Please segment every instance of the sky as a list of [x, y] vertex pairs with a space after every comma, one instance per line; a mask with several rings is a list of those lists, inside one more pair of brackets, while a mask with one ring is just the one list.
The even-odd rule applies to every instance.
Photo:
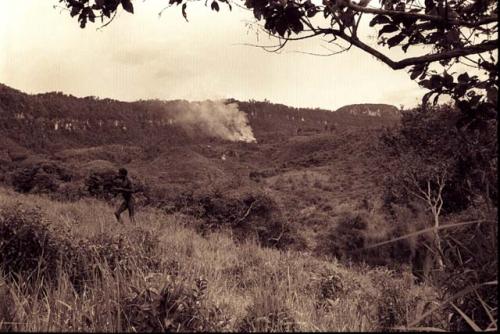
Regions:
[[[319, 39], [291, 43], [284, 48], [280, 54], [267, 52], [261, 48], [246, 44], [271, 45], [276, 42], [258, 29], [250, 11], [233, 6], [232, 12], [223, 4], [219, 13], [212, 11], [201, 3], [188, 4], [188, 23], [182, 16], [180, 7], [168, 8], [159, 16], [167, 1], [163, 0], [133, 0], [136, 14], [132, 15], [121, 10], [111, 24], [99, 30], [100, 24], [90, 24], [84, 29], [80, 28], [76, 18], [71, 18], [68, 12], [53, 6], [59, 4], [58, 0], [0, 0], [0, 82], [28, 93], [59, 91], [81, 97], [90, 95], [127, 101], [142, 99], [177, 99], [196, 100], [234, 98], [241, 100], [267, 100], [297, 107], [336, 109], [344, 105], [358, 103], [385, 103], [410, 107], [419, 103], [423, 92], [405, 70], [395, 71], [373, 57], [353, 47], [350, 51], [328, 57], [305, 54], [301, 52], [326, 53], [327, 42]], [[392, 50], [390, 55], [396, 59], [402, 55]]]

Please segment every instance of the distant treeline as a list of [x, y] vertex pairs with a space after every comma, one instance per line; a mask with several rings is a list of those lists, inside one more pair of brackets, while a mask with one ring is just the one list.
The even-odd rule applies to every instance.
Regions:
[[[179, 106], [190, 103], [184, 100], [161, 101], [157, 100], [142, 100], [134, 102], [125, 102], [109, 99], [102, 99], [93, 96], [80, 98], [58, 92], [30, 95], [0, 84], [0, 131], [3, 136], [10, 138], [19, 144], [36, 152], [54, 152], [61, 149], [119, 143], [145, 146], [160, 145], [173, 145], [180, 143], [192, 142], [200, 139], [176, 125], [174, 114], [180, 112]], [[336, 112], [319, 109], [296, 108], [274, 103], [253, 101], [245, 102], [230, 99], [226, 103], [237, 103], [240, 109], [246, 113], [250, 124], [257, 139], [269, 133], [298, 134], [305, 132], [333, 131], [337, 126], [379, 126], [393, 123], [398, 110], [393, 106], [385, 105], [366, 105], [371, 114], [364, 113]]]

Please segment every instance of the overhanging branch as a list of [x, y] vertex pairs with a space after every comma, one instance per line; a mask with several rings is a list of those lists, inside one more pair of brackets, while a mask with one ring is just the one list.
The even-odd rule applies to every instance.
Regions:
[[332, 29], [327, 29], [322, 32], [333, 34], [356, 46], [366, 52], [374, 56], [386, 64], [393, 69], [396, 70], [419, 64], [436, 62], [437, 61], [443, 60], [491, 51], [498, 48], [498, 40], [494, 40], [485, 42], [475, 45], [458, 49], [446, 51], [438, 53], [415, 57], [408, 58], [398, 61], [394, 61], [379, 51], [364, 43], [357, 38], [348, 35], [343, 31]]
[[482, 25], [494, 23], [498, 21], [497, 15], [494, 15], [472, 22], [461, 20], [454, 18], [448, 18], [440, 16], [408, 12], [401, 11], [389, 10], [365, 7], [355, 4], [350, 0], [346, 0], [346, 6], [358, 12], [391, 16], [392, 17], [403, 17], [423, 20], [427, 21], [447, 23], [452, 25], [456, 25], [468, 27], [472, 28], [482, 26]]

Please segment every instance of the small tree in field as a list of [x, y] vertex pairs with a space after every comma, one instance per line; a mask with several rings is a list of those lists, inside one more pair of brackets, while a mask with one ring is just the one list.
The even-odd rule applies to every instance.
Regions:
[[413, 152], [405, 154], [399, 158], [397, 166], [396, 177], [399, 181], [407, 193], [422, 201], [431, 213], [433, 218], [433, 236], [434, 248], [436, 255], [436, 261], [440, 270], [444, 269], [443, 252], [439, 233], [440, 221], [440, 217], [444, 203], [443, 198], [443, 192], [449, 179], [450, 174], [451, 162], [447, 161], [446, 157], [422, 157]]

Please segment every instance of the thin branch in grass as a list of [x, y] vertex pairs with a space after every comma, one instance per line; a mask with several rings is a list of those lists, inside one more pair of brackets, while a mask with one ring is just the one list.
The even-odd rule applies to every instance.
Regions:
[[450, 304], [462, 317], [473, 330], [477, 332], [481, 332], [482, 330], [476, 323], [459, 308], [452, 302], [450, 302]]
[[259, 201], [257, 200], [256, 200], [252, 202], [244, 215], [245, 216], [243, 216], [234, 222], [233, 223], [234, 227], [235, 226], [239, 224], [244, 220], [247, 218], [251, 211], [255, 203]]
[[[475, 293], [478, 299], [479, 300], [492, 324], [496, 324], [497, 321], [493, 316], [490, 310], [490, 308], [484, 301], [476, 290]], [[490, 325], [491, 327], [491, 324]]]
[[438, 230], [462, 226], [473, 224], [488, 223], [498, 223], [493, 220], [476, 220], [472, 221], [450, 224], [442, 225], [437, 228], [431, 227], [424, 229], [408, 234], [389, 240], [364, 247], [353, 251], [355, 252], [373, 248], [388, 244], [415, 236], [434, 231], [437, 229]]

